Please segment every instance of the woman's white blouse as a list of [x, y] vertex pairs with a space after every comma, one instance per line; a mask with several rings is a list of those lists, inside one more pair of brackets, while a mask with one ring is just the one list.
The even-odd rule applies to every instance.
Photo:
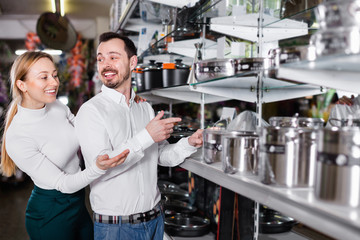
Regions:
[[12, 122], [6, 133], [5, 144], [8, 154], [18, 167], [21, 170], [30, 176], [36, 186], [45, 189], [55, 189], [64, 193], [73, 193], [83, 188], [92, 181], [107, 172], [100, 169], [95, 165], [88, 165], [84, 171], [81, 171], [79, 164], [80, 163], [78, 155], [79, 144], [75, 134], [73, 123], [75, 118], [68, 107], [56, 100], [54, 103], [48, 104], [43, 109], [30, 109], [24, 108], [18, 105], [18, 111], [14, 117]]

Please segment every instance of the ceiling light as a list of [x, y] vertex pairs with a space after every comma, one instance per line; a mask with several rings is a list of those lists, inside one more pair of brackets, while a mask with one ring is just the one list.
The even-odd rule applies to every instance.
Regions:
[[60, 12], [61, 16], [64, 16], [65, 14], [64, 0], [60, 0]]
[[[47, 53], [51, 55], [61, 55], [62, 53], [62, 51], [60, 50], [49, 49], [45, 49], [40, 51]], [[16, 55], [20, 55], [28, 51], [29, 50], [23, 49], [19, 49], [15, 51], [15, 53]], [[35, 51], [39, 51], [41, 50], [37, 50]]]
[[64, 16], [65, 15], [65, 11], [64, 0], [51, 0], [52, 8], [52, 12], [55, 13], [60, 13], [61, 16]]
[[52, 8], [52, 12], [55, 13], [56, 13], [56, 0], [50, 0], [51, 2]]

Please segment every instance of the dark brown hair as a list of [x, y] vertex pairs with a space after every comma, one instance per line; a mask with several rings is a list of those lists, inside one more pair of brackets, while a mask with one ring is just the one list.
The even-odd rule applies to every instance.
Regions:
[[106, 33], [102, 33], [99, 37], [99, 44], [110, 40], [116, 38], [124, 41], [125, 45], [125, 50], [127, 54], [129, 59], [137, 53], [137, 49], [135, 46], [134, 42], [126, 36], [122, 35], [118, 33], [112, 32], [104, 32]]

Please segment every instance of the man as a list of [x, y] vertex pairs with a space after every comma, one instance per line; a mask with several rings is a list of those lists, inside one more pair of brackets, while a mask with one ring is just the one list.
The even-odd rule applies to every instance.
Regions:
[[77, 115], [75, 125], [86, 164], [91, 164], [98, 155], [106, 153], [111, 157], [126, 149], [131, 150], [125, 162], [120, 166], [107, 171], [105, 175], [91, 184], [90, 202], [94, 213], [94, 231], [95, 239], [158, 239], [162, 240], [164, 231], [163, 216], [159, 203], [161, 197], [157, 185], [157, 164], [164, 166], [176, 166], [193, 153], [202, 145], [202, 129], [196, 132], [188, 138], [181, 139], [177, 144], [169, 144], [166, 140], [172, 132], [175, 123], [181, 121], [181, 118], [171, 118], [163, 119], [163, 111], [155, 117], [154, 112], [148, 102], [134, 103], [135, 92], [131, 89], [131, 73], [137, 64], [136, 48], [130, 39], [113, 32], [101, 34], [97, 52], [97, 66], [100, 78], [103, 83], [102, 92], [98, 94], [82, 105]]

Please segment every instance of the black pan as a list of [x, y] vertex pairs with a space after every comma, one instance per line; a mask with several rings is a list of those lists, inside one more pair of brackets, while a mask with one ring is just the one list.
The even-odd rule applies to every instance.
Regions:
[[165, 229], [166, 233], [172, 236], [189, 237], [197, 237], [205, 235], [210, 231], [210, 222], [208, 219], [196, 216], [188, 216], [176, 215], [169, 217], [165, 218]]

